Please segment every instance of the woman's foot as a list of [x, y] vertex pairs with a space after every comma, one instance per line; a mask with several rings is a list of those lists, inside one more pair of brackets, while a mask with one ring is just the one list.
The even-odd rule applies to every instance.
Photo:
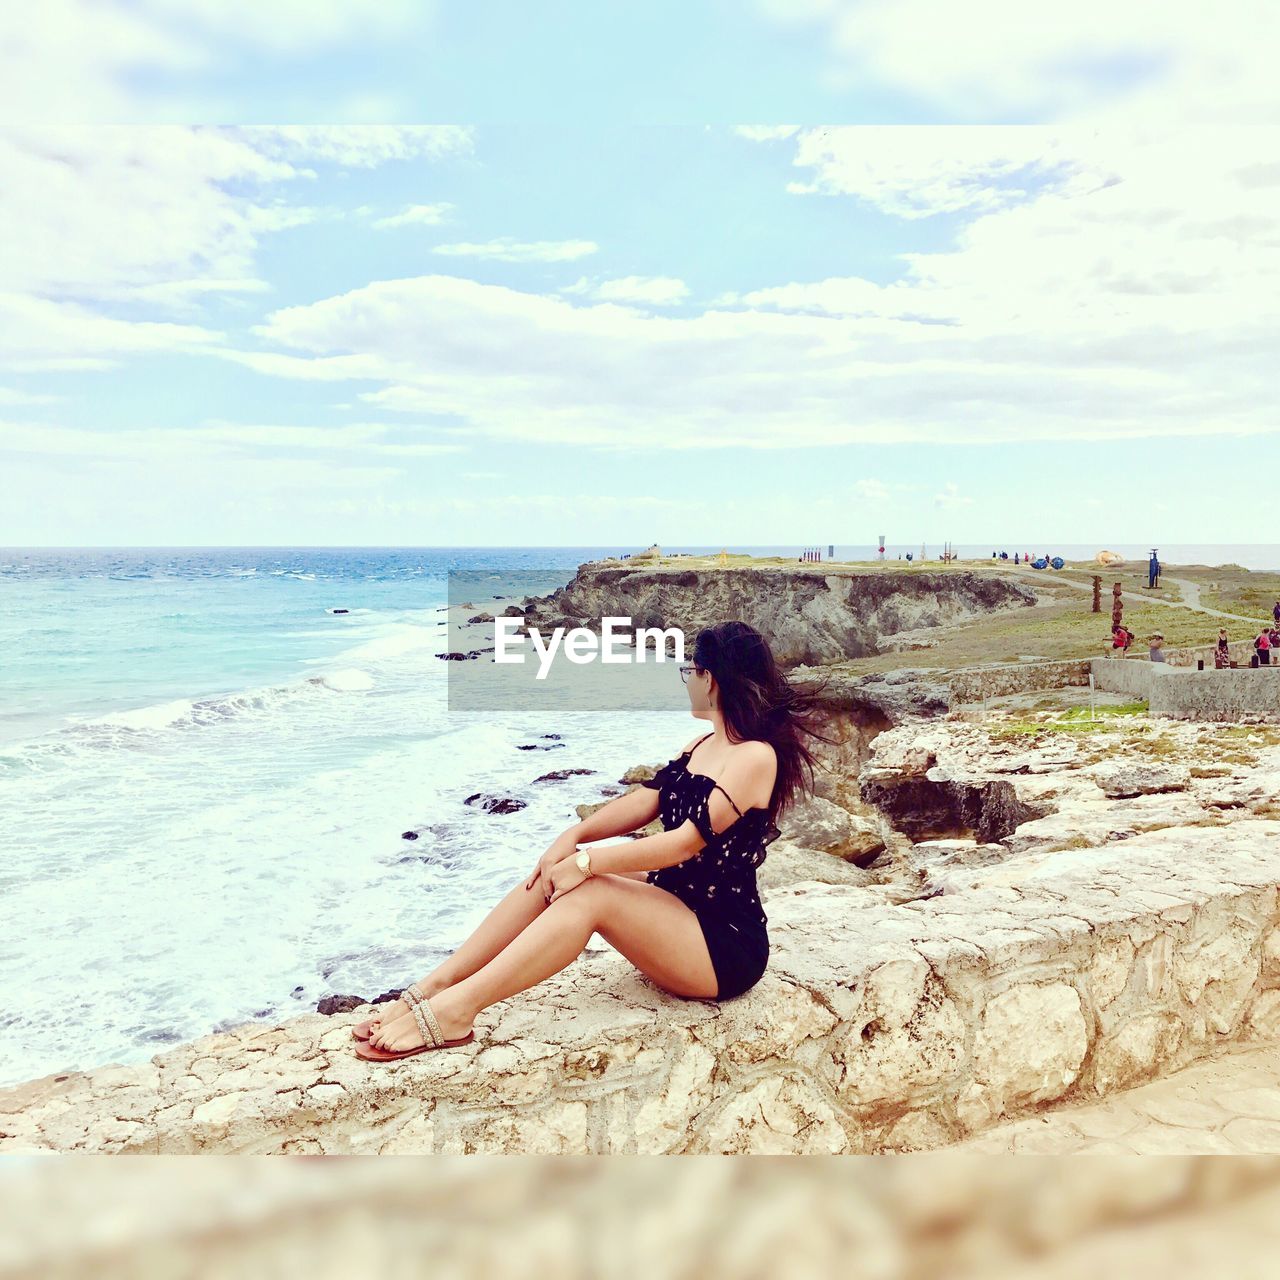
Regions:
[[[378, 1012], [370, 1016], [370, 1040], [381, 1027], [385, 1027], [405, 1014], [411, 1014], [410, 1003], [401, 997], [377, 1006]], [[433, 1000], [442, 991], [447, 989], [444, 984], [432, 979], [422, 979], [416, 984], [426, 997]]]
[[[412, 1010], [407, 1009], [402, 1015], [394, 1016], [394, 1006], [383, 1018], [381, 1024], [372, 1028], [368, 1039], [371, 1046], [389, 1051], [397, 1051], [416, 1047], [425, 1043], [424, 1039]], [[452, 1040], [463, 1038], [472, 1028], [474, 1015], [462, 1006], [456, 997], [452, 997], [448, 988], [433, 994], [423, 985], [430, 1001], [431, 1010], [445, 1039]]]

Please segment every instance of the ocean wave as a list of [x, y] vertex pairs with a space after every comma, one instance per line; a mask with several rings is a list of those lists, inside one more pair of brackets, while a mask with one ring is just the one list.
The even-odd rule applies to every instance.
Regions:
[[433, 648], [439, 641], [442, 633], [439, 624], [423, 625], [416, 623], [401, 622], [389, 624], [383, 632], [358, 645], [342, 651], [326, 661], [350, 662], [355, 661], [384, 661], [401, 657], [428, 648]]
[[0, 748], [0, 769], [39, 768], [91, 750], [144, 749], [167, 733], [204, 729], [241, 718], [274, 714], [302, 700], [339, 694], [361, 694], [375, 687], [375, 677], [357, 667], [343, 667], [286, 684], [202, 698], [180, 699], [111, 713], [87, 719], [70, 718], [72, 723], [43, 737]]

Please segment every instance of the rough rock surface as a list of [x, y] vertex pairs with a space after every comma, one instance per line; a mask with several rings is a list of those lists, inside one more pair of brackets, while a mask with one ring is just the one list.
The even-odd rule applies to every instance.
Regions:
[[1034, 605], [1036, 593], [1019, 582], [967, 571], [875, 573], [805, 571], [792, 568], [737, 568], [697, 569], [651, 564], [628, 567], [597, 562], [583, 565], [569, 583], [549, 595], [531, 600], [525, 607], [525, 622], [544, 631], [557, 626], [597, 628], [603, 616], [629, 616], [636, 627], [679, 627], [690, 641], [697, 630], [731, 617], [746, 621], [768, 636], [776, 660], [783, 665], [825, 663], [882, 652], [888, 637], [918, 628], [945, 625], [1001, 609]]
[[1170, 765], [1129, 759], [1106, 762], [1095, 767], [1091, 772], [1092, 778], [1108, 797], [1117, 798], [1184, 790], [1191, 780], [1188, 767], [1181, 765]]
[[1275, 1035], [1280, 999], [1279, 822], [1248, 817], [1220, 829], [1191, 827], [1137, 835], [1126, 843], [1023, 860], [1008, 881], [896, 906], [870, 889], [802, 882], [769, 893], [767, 902], [773, 950], [766, 978], [744, 997], [718, 1004], [672, 998], [613, 953], [589, 953], [571, 971], [481, 1013], [475, 1044], [384, 1065], [355, 1057], [350, 1027], [369, 1007], [335, 1020], [315, 1013], [270, 1027], [251, 1024], [159, 1054], [146, 1064], [49, 1077], [0, 1093], [0, 1150], [311, 1152], [863, 1152], [939, 1145], [1056, 1099], [1096, 1096], [1169, 1070], [1228, 1042]]

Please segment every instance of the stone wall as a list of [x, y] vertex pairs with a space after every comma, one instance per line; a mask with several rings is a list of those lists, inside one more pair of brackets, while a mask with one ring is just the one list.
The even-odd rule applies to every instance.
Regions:
[[979, 702], [984, 699], [1044, 689], [1087, 684], [1091, 660], [1073, 660], [1002, 664], [962, 670], [943, 675], [951, 689], [953, 702]]
[[1154, 680], [1176, 674], [1167, 664], [1152, 663], [1145, 659], [1120, 659], [1104, 658], [1092, 660], [1091, 666], [1095, 687], [1101, 691], [1128, 695], [1136, 699], [1149, 700]]
[[1149, 715], [1156, 717], [1213, 722], [1236, 722], [1251, 716], [1280, 723], [1280, 669], [1243, 667], [1225, 670], [1207, 669], [1202, 671], [1139, 660], [1098, 659], [1092, 665], [1096, 688], [1106, 691], [1126, 694], [1149, 701]]
[[[1213, 669], [1216, 644], [1178, 648], [1166, 650], [1167, 663], [1174, 666], [1195, 668], [1198, 660], [1204, 661], [1206, 669]], [[1230, 659], [1237, 662], [1241, 666], [1248, 666], [1254, 653], [1252, 639], [1229, 642]]]
[[545, 984], [482, 1012], [473, 1044], [383, 1065], [356, 1058], [350, 1030], [371, 1008], [332, 1018], [313, 1013], [270, 1028], [255, 1023], [159, 1054], [146, 1064], [49, 1077], [0, 1093], [0, 1151], [393, 1153], [398, 1152], [846, 1153], [933, 1148], [1059, 1099], [1096, 1096], [1157, 1076], [1230, 1041], [1280, 1037], [1280, 821], [1247, 819], [1229, 825], [1149, 832], [1112, 845], [1047, 854], [1019, 870], [1017, 881], [895, 905], [874, 888], [799, 882], [765, 896], [773, 947], [769, 971], [752, 992], [720, 1004], [670, 997], [614, 953], [590, 954]]
[[1255, 716], [1267, 721], [1280, 723], [1280, 669], [1242, 667], [1231, 670], [1178, 671], [1172, 679], [1153, 682], [1149, 713], [1154, 716], [1186, 720], [1211, 721], [1238, 721], [1246, 717]]

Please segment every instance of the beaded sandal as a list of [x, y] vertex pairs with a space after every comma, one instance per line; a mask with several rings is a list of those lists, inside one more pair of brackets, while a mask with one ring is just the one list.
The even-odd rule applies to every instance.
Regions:
[[364, 1040], [357, 1044], [356, 1051], [357, 1055], [372, 1061], [388, 1061], [414, 1055], [428, 1050], [461, 1045], [472, 1042], [475, 1038], [474, 1028], [463, 1037], [451, 1040], [445, 1038], [427, 999], [416, 982], [402, 992], [402, 997], [409, 1003], [424, 1041], [421, 1045], [398, 1051], [387, 1051], [371, 1045]]
[[[400, 996], [411, 1009], [416, 1001], [426, 999], [425, 994], [416, 982], [401, 992]], [[353, 1037], [359, 1041], [367, 1041], [372, 1033], [374, 1020], [370, 1018], [353, 1027]], [[385, 1020], [381, 1014], [376, 1016], [379, 1021]]]

